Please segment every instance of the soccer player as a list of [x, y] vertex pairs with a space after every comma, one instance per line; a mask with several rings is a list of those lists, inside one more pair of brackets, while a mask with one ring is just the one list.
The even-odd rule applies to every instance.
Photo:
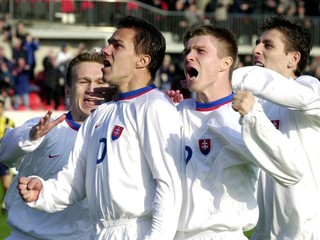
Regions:
[[[69, 64], [66, 77], [66, 95], [70, 100], [70, 111], [55, 119], [51, 119], [52, 111], [48, 111], [44, 117], [29, 120], [21, 126], [7, 131], [1, 141], [0, 148], [0, 161], [10, 167], [16, 167], [19, 172], [6, 195], [5, 201], [8, 211], [8, 225], [12, 229], [11, 234], [8, 239], [20, 240], [33, 239], [53, 239], [66, 240], [91, 239], [94, 232], [93, 224], [88, 214], [88, 209], [87, 204], [83, 201], [63, 211], [56, 213], [50, 213], [44, 212], [28, 207], [21, 198], [17, 189], [17, 184], [19, 176], [33, 175], [37, 175], [45, 179], [55, 178], [58, 172], [63, 168], [67, 161], [75, 140], [78, 129], [83, 122], [88, 116], [100, 103], [102, 99], [102, 93], [94, 91], [98, 89], [107, 91], [107, 85], [102, 78], [103, 57], [101, 53], [87, 52], [76, 56]], [[110, 98], [114, 91], [112, 87], [107, 98]]]
[[[247, 147], [257, 159], [269, 159], [279, 164], [291, 163], [295, 161], [301, 165], [299, 170], [303, 175], [300, 182], [289, 188], [283, 186], [283, 181], [273, 178], [262, 170], [259, 178], [258, 201], [260, 214], [259, 221], [251, 239], [291, 240], [306, 239], [304, 240], [320, 239], [319, 223], [320, 203], [320, 178], [319, 174], [320, 164], [320, 150], [319, 146], [320, 138], [320, 85], [319, 80], [311, 76], [301, 75], [307, 65], [310, 52], [312, 47], [310, 33], [300, 25], [292, 23], [282, 16], [268, 18], [261, 27], [261, 33], [253, 50], [253, 55], [255, 67], [247, 67], [234, 71], [233, 79], [235, 87], [242, 89], [237, 91], [234, 97], [233, 106], [242, 116], [242, 134]], [[296, 172], [296, 168], [289, 168], [290, 172]], [[299, 159], [295, 156], [302, 150]], [[289, 150], [290, 146], [293, 150], [291, 154]]]
[[177, 106], [182, 116], [184, 124], [185, 158], [185, 170], [182, 176], [183, 200], [178, 229], [175, 240], [218, 239], [238, 240], [247, 239], [242, 232], [251, 229], [255, 226], [258, 218], [258, 211], [256, 197], [256, 186], [259, 170], [258, 166], [263, 168], [270, 173], [285, 181], [287, 185], [295, 184], [301, 177], [300, 172], [287, 173], [287, 168], [278, 168], [277, 163], [273, 163], [268, 159], [254, 159], [244, 144], [241, 134], [241, 126], [239, 122], [239, 116], [232, 108], [233, 93], [231, 83], [232, 72], [237, 58], [237, 45], [235, 37], [229, 30], [212, 25], [200, 25], [189, 28], [183, 39], [184, 46], [184, 68], [188, 89], [196, 93], [196, 99], [185, 99]]
[[165, 53], [165, 39], [161, 33], [156, 27], [144, 20], [130, 16], [120, 20], [116, 30], [108, 41], [109, 45], [102, 50], [105, 57], [103, 72], [105, 81], [111, 85], [116, 86], [119, 92], [119, 99], [113, 103], [103, 105], [99, 108], [86, 120], [78, 134], [68, 165], [58, 176], [57, 180], [41, 181], [33, 177], [20, 179], [19, 187], [22, 197], [32, 206], [49, 211], [59, 210], [73, 204], [86, 197], [88, 201], [90, 214], [96, 225], [97, 239], [171, 240], [176, 232], [182, 198], [181, 183], [179, 174], [182, 157], [181, 133], [182, 123], [177, 109], [168, 97], [153, 85], [155, 75], [162, 63]]
[[[0, 178], [2, 190], [3, 194], [1, 199], [0, 200], [1, 210], [4, 214], [7, 211], [5, 205], [4, 201], [4, 197], [6, 193], [9, 188], [12, 181], [12, 176], [8, 167], [0, 162]], [[7, 129], [16, 127], [15, 126], [15, 124], [12, 120], [5, 116], [4, 112], [5, 106], [5, 99], [0, 96], [0, 139], [2, 138], [5, 133]]]

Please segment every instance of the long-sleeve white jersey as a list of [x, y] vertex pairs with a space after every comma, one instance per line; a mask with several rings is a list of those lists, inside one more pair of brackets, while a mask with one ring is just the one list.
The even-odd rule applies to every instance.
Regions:
[[260, 212], [260, 218], [252, 239], [263, 240], [269, 239], [294, 240], [302, 239], [307, 240], [320, 239], [319, 227], [320, 191], [320, 150], [319, 146], [320, 138], [320, 84], [318, 79], [310, 76], [301, 76], [294, 80], [288, 79], [273, 71], [259, 67], [245, 67], [234, 71], [233, 78], [234, 85], [246, 90], [251, 90], [257, 98], [252, 110], [242, 119], [242, 132], [245, 143], [254, 156], [259, 159], [268, 158], [278, 164], [280, 168], [287, 168], [288, 174], [300, 171], [304, 174], [299, 183], [288, 188], [283, 180], [261, 171], [258, 190], [258, 201]]
[[93, 222], [90, 219], [87, 206], [83, 201], [63, 211], [51, 214], [46, 212], [31, 208], [25, 204], [18, 192], [17, 187], [18, 178], [22, 176], [37, 175], [45, 179], [55, 178], [60, 170], [62, 170], [67, 161], [75, 140], [77, 132], [80, 126], [72, 120], [70, 112], [68, 113], [65, 121], [60, 123], [45, 136], [35, 141], [31, 141], [29, 136], [31, 128], [39, 122], [40, 118], [35, 118], [28, 121], [19, 127], [8, 130], [1, 140], [0, 147], [0, 161], [10, 167], [17, 167], [18, 173], [6, 194], [5, 201], [8, 212], [8, 224], [12, 230], [9, 239], [22, 240], [40, 239], [55, 240], [76, 240], [81, 239], [85, 240], [90, 239], [90, 235], [94, 234]]
[[231, 102], [233, 98], [233, 94], [222, 99], [208, 103], [201, 103], [197, 102], [193, 99], [186, 99], [177, 106], [182, 116], [184, 124], [185, 158], [185, 173], [182, 177], [183, 191], [183, 201], [180, 218], [178, 232], [175, 239], [189, 239], [189, 235], [199, 234], [207, 232], [210, 238], [206, 238], [200, 235], [197, 239], [213, 239], [234, 240], [247, 239], [243, 234], [244, 230], [252, 229], [256, 224], [258, 217], [258, 211], [256, 197], [256, 185], [258, 174], [258, 168], [250, 159], [250, 152], [245, 148], [240, 131], [242, 126], [238, 122], [240, 115], [232, 109]]
[[[183, 150], [182, 151], [181, 137], [182, 121], [176, 108], [168, 97], [158, 90], [153, 85], [144, 88], [120, 94], [118, 101], [100, 106], [84, 123], [79, 131], [75, 145], [67, 167], [58, 175], [58, 179], [44, 182], [43, 189], [41, 196], [35, 204], [30, 204], [38, 208], [53, 211], [64, 208], [87, 196], [91, 216], [97, 224], [97, 239], [143, 239], [147, 236], [153, 240], [172, 239], [176, 230], [181, 206], [182, 196], [181, 183], [179, 174]], [[116, 237], [108, 228], [124, 222], [129, 219], [150, 219], [151, 227], [141, 236]]]

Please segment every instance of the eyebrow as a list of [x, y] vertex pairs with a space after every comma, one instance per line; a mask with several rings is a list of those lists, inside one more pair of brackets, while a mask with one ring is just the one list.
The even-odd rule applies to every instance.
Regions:
[[108, 43], [110, 44], [111, 43], [119, 43], [117, 42], [123, 43], [123, 40], [112, 37], [108, 39]]

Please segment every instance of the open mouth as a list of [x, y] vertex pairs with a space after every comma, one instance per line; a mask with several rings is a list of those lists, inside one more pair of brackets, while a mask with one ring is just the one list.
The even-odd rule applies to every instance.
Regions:
[[260, 62], [257, 61], [253, 64], [256, 66], [265, 67], [263, 66], [265, 65]]
[[186, 70], [186, 72], [190, 79], [192, 78], [196, 78], [198, 75], [199, 74], [197, 69], [196, 69], [192, 67], [187, 67]]
[[104, 67], [110, 67], [111, 65], [112, 64], [108, 61], [110, 60], [104, 60]]
[[83, 100], [84, 103], [89, 106], [94, 106], [99, 105], [104, 102], [103, 100], [95, 99], [89, 99], [87, 98]]

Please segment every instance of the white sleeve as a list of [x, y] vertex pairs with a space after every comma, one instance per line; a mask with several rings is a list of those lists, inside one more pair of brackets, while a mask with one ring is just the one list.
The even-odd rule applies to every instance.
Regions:
[[35, 208], [49, 212], [55, 212], [60, 211], [71, 205], [72, 205], [84, 199], [86, 195], [85, 187], [86, 173], [86, 152], [87, 146], [84, 142], [85, 135], [86, 131], [86, 121], [80, 128], [77, 135], [74, 147], [69, 156], [68, 163], [58, 174], [56, 179], [50, 179], [46, 181], [41, 179], [42, 183], [42, 189], [38, 199], [36, 202], [29, 203], [28, 205]]
[[247, 147], [253, 155], [261, 168], [274, 178], [278, 183], [286, 187], [299, 182], [303, 175], [305, 164], [307, 160], [302, 147], [294, 143], [279, 131], [266, 116], [260, 104], [259, 103], [255, 103], [251, 111], [246, 115], [244, 117], [242, 121], [242, 135]]
[[141, 144], [154, 178], [157, 184], [154, 202], [152, 228], [148, 235], [145, 239], [159, 240], [166, 239], [173, 239], [177, 228], [180, 213], [182, 198], [182, 192], [180, 174], [182, 159], [182, 155], [183, 151], [181, 134], [182, 122], [180, 116], [176, 108], [160, 102], [157, 106], [153, 106], [149, 107], [145, 118]]
[[311, 115], [317, 118], [317, 121], [320, 121], [320, 83], [318, 79], [310, 76], [299, 76], [296, 80], [288, 79], [276, 72], [265, 68], [255, 66], [251, 67], [240, 68], [234, 71], [232, 82], [235, 87], [241, 85], [242, 89], [247, 90], [251, 90], [255, 96], [281, 106], [286, 107], [289, 109], [297, 111], [302, 111], [306, 114]]
[[30, 141], [30, 131], [32, 127], [38, 123], [39, 119], [33, 119], [16, 128], [11, 128], [7, 130], [0, 143], [0, 161], [9, 167], [18, 167], [20, 160], [24, 155], [33, 151], [38, 148], [38, 147], [43, 141], [44, 137], [41, 138], [35, 141]]

